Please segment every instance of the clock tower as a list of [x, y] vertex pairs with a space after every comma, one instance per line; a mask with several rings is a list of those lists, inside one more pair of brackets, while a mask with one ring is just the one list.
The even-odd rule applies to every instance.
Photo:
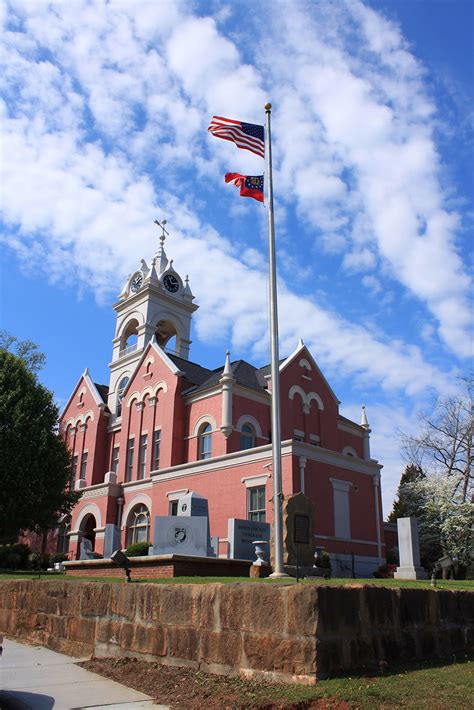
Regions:
[[112, 357], [108, 401], [109, 408], [113, 416], [120, 417], [120, 406], [121, 394], [142, 355], [145, 348], [152, 339], [162, 348], [174, 353], [185, 359], [189, 358], [191, 322], [193, 312], [197, 309], [187, 276], [184, 281], [173, 267], [173, 260], [168, 261], [164, 248], [164, 243], [168, 234], [165, 228], [166, 220], [154, 222], [162, 229], [159, 248], [149, 267], [143, 258], [138, 269], [128, 277], [117, 302], [113, 307], [116, 312], [116, 325]]

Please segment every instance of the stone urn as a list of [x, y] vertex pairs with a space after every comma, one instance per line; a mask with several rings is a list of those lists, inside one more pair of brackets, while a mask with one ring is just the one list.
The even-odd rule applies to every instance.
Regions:
[[253, 563], [253, 565], [258, 566], [266, 565], [268, 564], [264, 558], [268, 544], [268, 541], [262, 540], [257, 541], [252, 541], [252, 543], [255, 547], [256, 560]]

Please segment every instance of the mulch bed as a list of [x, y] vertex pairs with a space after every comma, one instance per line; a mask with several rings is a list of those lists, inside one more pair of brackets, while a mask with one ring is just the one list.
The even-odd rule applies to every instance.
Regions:
[[281, 686], [270, 684], [260, 680], [246, 680], [236, 677], [217, 675], [181, 667], [171, 667], [132, 658], [94, 658], [79, 665], [90, 671], [104, 676], [149, 695], [158, 703], [170, 705], [175, 710], [261, 710], [350, 710], [351, 706], [347, 702], [336, 699], [322, 699], [292, 703], [274, 700], [280, 693]]

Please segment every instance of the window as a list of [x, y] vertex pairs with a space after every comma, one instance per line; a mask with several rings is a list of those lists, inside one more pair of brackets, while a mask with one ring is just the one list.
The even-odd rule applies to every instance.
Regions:
[[169, 515], [173, 516], [177, 516], [178, 514], [178, 507], [179, 501], [177, 500], [171, 500], [169, 506]]
[[119, 464], [119, 460], [120, 448], [121, 447], [117, 446], [113, 448], [112, 457], [111, 470], [116, 473], [118, 472]]
[[157, 430], [154, 432], [153, 453], [153, 470], [159, 469], [160, 456], [161, 434], [161, 430]]
[[240, 445], [241, 450], [249, 449], [255, 447], [255, 431], [252, 425], [247, 423], [242, 426], [241, 430]]
[[265, 522], [266, 517], [265, 504], [265, 486], [258, 486], [260, 487], [250, 488], [247, 489], [247, 519], [252, 521]]
[[146, 542], [148, 539], [150, 523], [150, 517], [148, 509], [144, 504], [140, 504], [131, 511], [127, 519], [127, 545], [134, 544], [140, 542]]
[[119, 384], [117, 392], [117, 398], [116, 413], [117, 417], [121, 417], [122, 407], [122, 400], [124, 391], [129, 381], [129, 377], [123, 377]]
[[212, 431], [211, 424], [207, 423], [202, 425], [199, 435], [198, 439], [199, 455], [199, 459], [202, 460], [207, 459], [211, 457], [212, 437]]
[[141, 434], [140, 439], [139, 464], [138, 478], [141, 479], [145, 478], [146, 472], [146, 463], [147, 441], [147, 434]]
[[127, 450], [126, 473], [126, 481], [130, 481], [132, 479], [133, 471], [134, 447], [135, 441], [133, 437], [128, 440]]
[[88, 455], [87, 451], [82, 454], [81, 461], [80, 476], [81, 480], [86, 478], [87, 465]]
[[78, 459], [78, 455], [74, 455], [72, 459], [72, 481], [73, 483], [76, 479], [77, 475]]

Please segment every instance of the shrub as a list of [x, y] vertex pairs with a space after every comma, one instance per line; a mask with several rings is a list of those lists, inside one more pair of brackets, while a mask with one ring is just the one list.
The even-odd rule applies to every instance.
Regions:
[[50, 555], [41, 553], [34, 552], [29, 555], [29, 561], [32, 568], [36, 570], [47, 570], [51, 565]]
[[148, 555], [148, 551], [152, 544], [148, 542], [139, 542], [130, 545], [127, 547], [125, 552], [128, 557], [135, 557], [144, 556]]
[[329, 553], [325, 550], [323, 550], [318, 554], [317, 567], [320, 568], [327, 569], [331, 570], [331, 562]]
[[0, 546], [0, 568], [16, 570], [17, 569], [26, 569], [28, 565], [28, 560], [30, 552], [30, 548], [25, 544], [18, 543], [11, 545], [6, 545]]
[[70, 560], [69, 559], [69, 557], [67, 553], [55, 553], [50, 556], [51, 565], [54, 566], [55, 563], [59, 563]]
[[377, 571], [373, 573], [374, 578], [387, 579], [394, 577], [394, 573], [397, 568], [397, 564], [385, 564], [381, 565]]

